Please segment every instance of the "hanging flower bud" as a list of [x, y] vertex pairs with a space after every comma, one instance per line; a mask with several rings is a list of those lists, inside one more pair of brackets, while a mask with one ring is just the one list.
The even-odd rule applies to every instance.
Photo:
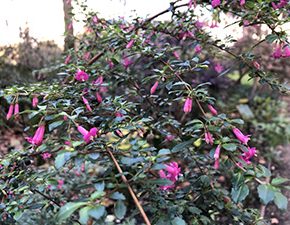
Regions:
[[69, 64], [69, 63], [71, 59], [71, 55], [69, 55], [65, 58], [65, 62], [63, 63], [68, 64]]
[[19, 117], [19, 105], [17, 102], [14, 107], [14, 117], [17, 118]]
[[151, 95], [154, 94], [157, 88], [159, 83], [158, 82], [157, 80], [151, 88], [150, 91]]
[[209, 105], [207, 105], [210, 111], [213, 116], [217, 116], [218, 115], [217, 111], [213, 106], [208, 104]]
[[131, 39], [126, 46], [127, 49], [130, 49], [134, 44], [134, 39]]
[[183, 109], [185, 113], [187, 113], [191, 112], [192, 108], [192, 99], [188, 97], [185, 102], [184, 105]]
[[220, 155], [221, 145], [218, 145], [215, 151], [214, 156], [215, 161], [214, 168], [217, 169], [219, 168], [219, 161]]
[[91, 112], [92, 110], [87, 99], [86, 98], [82, 96], [82, 99], [84, 103], [86, 106], [87, 110]]
[[12, 117], [14, 108], [14, 106], [12, 103], [9, 107], [8, 114], [7, 112], [6, 119], [8, 120]]
[[119, 137], [121, 138], [124, 137], [124, 136], [121, 130], [117, 129], [118, 130], [114, 131], [114, 134]]
[[176, 51], [173, 52], [174, 57], [178, 60], [180, 60], [180, 56], [178, 52]]
[[285, 58], [290, 57], [290, 47], [288, 46], [287, 45], [284, 49], [283, 54], [284, 59]]
[[205, 132], [205, 142], [208, 144], [213, 145], [214, 141], [214, 140], [210, 132], [206, 131], [208, 132]]
[[45, 130], [45, 125], [43, 124], [39, 126], [35, 133], [33, 137], [30, 137], [26, 138], [27, 141], [32, 144], [38, 146], [42, 144], [44, 136]]
[[32, 100], [32, 104], [33, 108], [37, 107], [38, 103], [38, 97], [36, 96], [34, 96]]
[[99, 130], [96, 128], [95, 127], [90, 129], [90, 131], [87, 130], [83, 127], [79, 125], [77, 128], [79, 132], [83, 135], [83, 139], [87, 144], [98, 134]]
[[238, 140], [242, 142], [240, 143], [247, 144], [250, 139], [250, 137], [249, 139], [250, 135], [245, 135], [237, 128], [233, 128], [233, 130], [232, 130]]
[[102, 103], [102, 97], [100, 93], [98, 91], [96, 94], [96, 98], [98, 102], [98, 103]]
[[246, 2], [245, 0], [240, 0], [240, 6], [244, 6]]
[[98, 86], [103, 84], [103, 76], [99, 76], [94, 82], [93, 80], [93, 84]]

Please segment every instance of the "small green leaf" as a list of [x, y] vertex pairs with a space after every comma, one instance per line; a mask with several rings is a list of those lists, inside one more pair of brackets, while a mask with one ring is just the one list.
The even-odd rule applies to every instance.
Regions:
[[89, 211], [89, 215], [94, 218], [98, 220], [99, 219], [105, 214], [105, 207], [101, 205], [97, 205], [99, 206], [96, 206], [90, 209]]
[[157, 179], [153, 180], [148, 180], [147, 183], [160, 185], [164, 186], [162, 185], [172, 185], [173, 183], [173, 182], [167, 179]]
[[225, 150], [230, 151], [235, 151], [237, 149], [237, 145], [232, 143], [225, 143], [227, 144], [223, 144], [222, 146]]
[[263, 203], [264, 204], [266, 205], [267, 204], [274, 199], [274, 192], [272, 187], [270, 186], [272, 185], [270, 185], [263, 184], [258, 186], [258, 192], [259, 196]]
[[88, 213], [91, 208], [91, 206], [87, 206], [85, 207], [81, 209], [80, 209], [79, 213], [80, 219], [79, 217], [79, 221], [81, 224], [85, 224], [86, 225], [89, 218], [89, 214]]
[[56, 169], [60, 169], [71, 157], [71, 153], [69, 152], [65, 152], [58, 154], [56, 158], [55, 159], [55, 165]]
[[282, 193], [278, 192], [275, 192], [275, 194], [274, 201], [278, 208], [282, 210], [287, 210], [288, 202], [287, 197], [285, 197]]
[[73, 212], [82, 206], [88, 204], [85, 202], [68, 202], [70, 203], [66, 203], [64, 206], [63, 205], [60, 209], [57, 217], [58, 221], [62, 221], [70, 217]]
[[64, 121], [62, 120], [58, 121], [56, 121], [50, 124], [49, 123], [48, 129], [49, 127], [49, 131], [51, 131], [63, 124]]
[[119, 192], [114, 192], [110, 197], [111, 199], [118, 200], [125, 200], [125, 198], [124, 194], [123, 194]]
[[232, 198], [234, 202], [239, 203], [237, 202], [242, 202], [247, 196], [249, 194], [249, 190], [248, 186], [244, 184], [245, 185], [242, 185], [238, 187], [233, 187], [231, 193]]
[[184, 149], [185, 148], [186, 148], [191, 145], [192, 145], [193, 140], [191, 138], [191, 140], [183, 142], [178, 144], [172, 148], [172, 152], [175, 153], [180, 151]]
[[172, 222], [172, 225], [186, 225], [186, 223], [183, 219], [179, 217], [175, 217]]
[[271, 183], [273, 185], [279, 185], [289, 181], [289, 179], [280, 177], [276, 177], [278, 178], [274, 178]]
[[92, 193], [90, 197], [90, 200], [94, 200], [100, 198], [105, 195], [105, 192], [101, 191], [97, 191], [93, 193]]
[[115, 214], [118, 219], [123, 219], [126, 213], [127, 209], [123, 201], [118, 200], [116, 204], [115, 203], [114, 212]]

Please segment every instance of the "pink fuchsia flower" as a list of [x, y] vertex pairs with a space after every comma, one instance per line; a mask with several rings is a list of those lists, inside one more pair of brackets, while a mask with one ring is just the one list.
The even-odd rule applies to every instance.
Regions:
[[180, 56], [178, 52], [176, 51], [173, 52], [174, 57], [178, 60], [180, 60]]
[[35, 133], [33, 137], [30, 137], [26, 138], [27, 141], [32, 144], [38, 146], [42, 144], [44, 136], [45, 130], [45, 125], [43, 124], [39, 126]]
[[134, 41], [136, 40], [132, 39], [127, 43], [126, 48], [127, 49], [133, 48], [131, 47], [134, 45]]
[[81, 82], [86, 81], [89, 79], [89, 75], [85, 72], [79, 69], [78, 69], [75, 75], [75, 79], [78, 81], [83, 81]]
[[260, 64], [256, 61], [253, 62], [254, 67], [258, 70], [260, 70], [261, 67]]
[[193, 5], [194, 7], [195, 8], [197, 4], [196, 1], [197, 0], [189, 0], [188, 5], [188, 6], [190, 9]]
[[219, 63], [218, 63], [214, 65], [214, 68], [217, 73], [221, 73], [224, 69], [224, 67]]
[[58, 189], [62, 189], [62, 187], [64, 184], [64, 180], [58, 180], [58, 184], [57, 187]]
[[153, 86], [152, 86], [150, 90], [150, 94], [153, 95], [155, 92], [159, 84], [159, 83], [160, 82], [156, 81]]
[[6, 116], [6, 119], [9, 120], [11, 118], [13, 114], [14, 106], [13, 104], [10, 104], [8, 112]]
[[214, 168], [217, 169], [219, 168], [219, 161], [220, 155], [221, 145], [218, 145], [215, 151], [214, 156], [215, 161]]
[[196, 28], [199, 29], [203, 28], [205, 24], [204, 22], [197, 20], [195, 23]]
[[205, 142], [208, 144], [213, 145], [214, 141], [214, 140], [210, 132], [206, 131], [208, 132], [205, 132]]
[[173, 141], [175, 138], [175, 136], [173, 135], [166, 135], [165, 140], [171, 142], [169, 141]]
[[98, 102], [98, 103], [102, 103], [102, 97], [100, 93], [98, 91], [96, 94], [96, 98]]
[[277, 4], [273, 2], [271, 3], [273, 8], [276, 10], [277, 9], [282, 8], [288, 4], [288, 0], [279, 0], [281, 1]]
[[240, 6], [244, 6], [246, 2], [245, 0], [240, 0]]
[[68, 116], [66, 115], [64, 115], [63, 118], [64, 121], [67, 121], [68, 120]]
[[211, 3], [212, 7], [214, 8], [220, 5], [221, 3], [221, 1], [219, 0], [212, 0]]
[[274, 50], [273, 54], [272, 52], [272, 57], [275, 57], [273, 58], [278, 59], [282, 57], [282, 49], [281, 45], [278, 45]]
[[77, 128], [78, 130], [83, 136], [84, 141], [88, 144], [97, 134], [100, 131], [96, 128], [95, 127], [90, 129], [90, 131], [87, 130], [83, 127], [79, 125]]
[[87, 110], [91, 112], [92, 110], [92, 109], [89, 104], [88, 100], [86, 98], [82, 96], [82, 99], [84, 103], [86, 106]]
[[250, 23], [250, 21], [248, 20], [243, 20], [243, 26], [245, 26], [245, 27], [249, 25]]
[[250, 135], [245, 135], [237, 128], [233, 128], [232, 130], [234, 134], [239, 141], [244, 144], [247, 144], [250, 139]]
[[123, 60], [123, 65], [125, 69], [129, 68], [130, 65], [133, 64], [133, 61], [128, 58], [129, 57], [124, 57]]
[[240, 157], [246, 164], [250, 164], [252, 162], [250, 161], [252, 157], [256, 154], [256, 148], [254, 147], [250, 148], [252, 147], [248, 147], [248, 151], [243, 153], [241, 157]]
[[19, 117], [19, 105], [17, 102], [14, 107], [14, 117], [17, 118]]
[[183, 110], [186, 114], [187, 113], [191, 112], [192, 108], [192, 99], [188, 97], [185, 102], [184, 105]]
[[173, 184], [171, 185], [166, 185], [159, 187], [163, 190], [167, 190], [171, 189], [175, 187], [175, 184], [178, 179], [179, 176], [181, 172], [181, 169], [178, 164], [179, 163], [173, 162], [170, 163], [165, 165], [165, 172], [164, 170], [160, 170], [159, 172], [159, 176], [164, 179], [167, 179], [173, 182]]
[[290, 47], [288, 46], [286, 46], [283, 51], [283, 57], [285, 58], [290, 57]]
[[196, 45], [194, 49], [195, 53], [198, 54], [202, 51], [202, 47], [200, 45]]
[[68, 64], [69, 64], [69, 63], [71, 59], [71, 55], [69, 55], [65, 58], [65, 62], [63, 63]]
[[41, 155], [44, 160], [51, 158], [51, 154], [47, 152], [46, 152], [42, 154]]
[[218, 27], [218, 22], [214, 20], [214, 21], [211, 22], [210, 28], [214, 28]]
[[32, 101], [32, 106], [33, 108], [37, 107], [38, 103], [38, 97], [35, 95], [34, 94]]
[[98, 17], [97, 16], [93, 16], [93, 18], [92, 19], [95, 24], [99, 23], [98, 22]]
[[65, 141], [64, 144], [68, 146], [72, 146], [70, 141]]
[[98, 86], [103, 84], [103, 76], [99, 76], [94, 82], [93, 80], [93, 84]]
[[209, 103], [208, 106], [207, 104], [208, 108], [213, 116], [217, 116], [218, 114], [217, 110], [211, 105]]

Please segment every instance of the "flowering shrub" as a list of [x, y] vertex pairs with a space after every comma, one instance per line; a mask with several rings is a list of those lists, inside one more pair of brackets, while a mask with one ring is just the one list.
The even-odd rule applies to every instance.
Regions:
[[[214, 1], [210, 3], [201, 1], [190, 1], [184, 4], [172, 3], [169, 9], [145, 20], [137, 19], [132, 24], [124, 20], [107, 21], [90, 12], [86, 14], [88, 31], [81, 40], [77, 51], [69, 51], [55, 79], [49, 83], [38, 83], [8, 88], [4, 90], [2, 95], [10, 105], [6, 120], [21, 119], [27, 122], [24, 132], [27, 142], [25, 148], [13, 151], [0, 161], [1, 215], [4, 224], [18, 223], [25, 224], [195, 224], [263, 224], [264, 220], [259, 215], [258, 210], [247, 207], [243, 204], [253, 187], [257, 190], [262, 203], [267, 204], [272, 201], [281, 209], [287, 209], [287, 200], [281, 189], [288, 180], [283, 178], [273, 178], [266, 167], [252, 162], [253, 158], [258, 157], [262, 149], [255, 149], [254, 133], [248, 135], [243, 129], [243, 120], [235, 118], [215, 106], [215, 100], [208, 92], [209, 82], [202, 82], [202, 73], [212, 68], [212, 76], [225, 74], [231, 68], [225, 68], [218, 56], [220, 51], [227, 53], [234, 61], [248, 68], [250, 77], [255, 78], [281, 91], [287, 91], [287, 86], [277, 82], [274, 76], [256, 66], [257, 57], [249, 51], [239, 55], [233, 54], [230, 47], [231, 37], [225, 44], [220, 40], [214, 40], [211, 34], [212, 26], [200, 21], [197, 13], [198, 9], [205, 10], [212, 14], [212, 22], [218, 26], [220, 14], [231, 12], [242, 27], [247, 19], [247, 26], [266, 24], [272, 33], [264, 39], [281, 47], [281, 57], [288, 57], [287, 32], [276, 30], [276, 26], [287, 22], [288, 4], [266, 1], [248, 1]], [[155, 18], [164, 13], [172, 13], [172, 21], [154, 23]], [[33, 101], [30, 108], [18, 109], [19, 101]], [[187, 9], [179, 12], [180, 7]]]

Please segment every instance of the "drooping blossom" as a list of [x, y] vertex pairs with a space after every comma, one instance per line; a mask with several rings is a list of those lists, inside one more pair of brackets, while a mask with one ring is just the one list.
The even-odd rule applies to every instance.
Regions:
[[8, 112], [6, 116], [6, 119], [9, 120], [11, 118], [13, 114], [14, 106], [13, 104], [10, 104]]
[[118, 129], [114, 131], [114, 134], [119, 137], [121, 138], [125, 136], [124, 135], [123, 132], [119, 129]]
[[51, 154], [47, 152], [46, 152], [42, 154], [41, 155], [44, 160], [51, 158]]
[[278, 9], [282, 8], [288, 4], [288, 0], [279, 0], [281, 1], [277, 4], [274, 2], [271, 3], [273, 8], [276, 10], [277, 9]]
[[166, 135], [165, 140], [171, 142], [169, 141], [173, 141], [175, 138], [175, 136], [170, 134], [168, 135]]
[[198, 19], [195, 23], [196, 28], [199, 29], [203, 28], [205, 24], [205, 23], [199, 20]]
[[102, 103], [102, 97], [100, 93], [98, 92], [96, 92], [96, 98], [98, 102], [98, 103]]
[[281, 55], [285, 58], [290, 57], [290, 47], [288, 46], [286, 46], [283, 50], [283, 55]]
[[189, 97], [188, 97], [185, 102], [184, 105], [183, 110], [186, 114], [187, 113], [191, 112], [192, 108], [192, 99]]
[[273, 54], [272, 52], [272, 57], [275, 57], [273, 58], [278, 59], [282, 57], [282, 49], [281, 45], [278, 45], [274, 50]]
[[215, 151], [214, 156], [215, 161], [214, 166], [215, 169], [218, 169], [219, 167], [219, 161], [220, 155], [221, 145], [218, 145]]
[[93, 80], [93, 84], [98, 86], [103, 84], [103, 76], [99, 76], [94, 82]]
[[64, 144], [68, 146], [72, 146], [71, 142], [69, 141], [65, 141]]
[[205, 142], [208, 144], [213, 145], [214, 141], [214, 140], [210, 132], [206, 131], [208, 132], [205, 132]]
[[90, 57], [91, 53], [89, 52], [87, 52], [83, 55], [83, 59], [87, 61], [91, 58]]
[[252, 162], [250, 161], [252, 157], [256, 154], [256, 148], [254, 147], [248, 147], [248, 151], [243, 153], [240, 157], [246, 164], [250, 164]]
[[208, 108], [213, 116], [217, 116], [218, 114], [217, 110], [211, 105], [209, 103], [208, 106], [207, 104]]
[[245, 27], [249, 26], [250, 22], [249, 20], [243, 20], [243, 26]]
[[165, 172], [164, 170], [160, 170], [159, 173], [159, 175], [161, 178], [170, 180], [173, 184], [169, 185], [166, 185], [159, 187], [163, 190], [167, 190], [171, 189], [175, 187], [175, 184], [178, 179], [178, 178], [181, 173], [181, 169], [178, 164], [177, 162], [172, 162], [168, 164], [165, 164]]
[[65, 58], [65, 62], [63, 63], [68, 64], [69, 63], [71, 59], [71, 55], [69, 55]]
[[250, 139], [250, 135], [245, 135], [237, 128], [233, 128], [232, 130], [234, 134], [239, 141], [244, 144], [247, 144]]
[[246, 2], [245, 0], [240, 0], [240, 6], [244, 6]]
[[58, 184], [57, 187], [58, 189], [62, 189], [62, 187], [64, 184], [64, 180], [60, 180], [62, 179], [58, 180]]
[[261, 67], [260, 64], [256, 61], [253, 62], [254, 67], [258, 70], [260, 70]]
[[33, 108], [37, 107], [38, 103], [38, 97], [35, 95], [34, 94], [32, 101], [32, 106]]
[[219, 63], [218, 63], [214, 65], [214, 68], [217, 73], [221, 73], [224, 69], [224, 67]]
[[174, 57], [178, 60], [180, 60], [180, 56], [178, 52], [176, 51], [173, 52]]
[[27, 137], [26, 140], [30, 143], [37, 146], [41, 145], [43, 141], [45, 130], [45, 125], [43, 124], [41, 124], [36, 131], [33, 137]]
[[194, 49], [195, 53], [198, 54], [202, 51], [202, 47], [200, 45], [196, 45]]
[[188, 6], [190, 9], [193, 5], [194, 7], [195, 8], [197, 4], [196, 1], [197, 0], [189, 0], [188, 5]]
[[187, 31], [179, 33], [179, 38], [182, 40], [186, 40], [187, 37], [192, 38], [194, 38], [194, 34], [190, 31]]
[[156, 81], [153, 86], [152, 86], [150, 90], [150, 94], [153, 95], [155, 92], [159, 84], [159, 83], [160, 82]]
[[78, 69], [75, 75], [75, 79], [78, 81], [82, 81], [83, 82], [88, 80], [89, 79], [89, 75], [85, 72], [79, 69]]
[[91, 128], [90, 131], [87, 130], [83, 127], [81, 126], [79, 124], [77, 128], [78, 130], [83, 136], [84, 141], [88, 144], [97, 134], [99, 130], [95, 127]]
[[133, 64], [133, 61], [128, 58], [130, 57], [123, 57], [123, 65], [125, 69], [129, 68], [130, 65]]
[[211, 22], [210, 28], [214, 28], [218, 27], [218, 21], [214, 20]]
[[82, 95], [82, 99], [88, 111], [92, 112], [92, 108], [91, 108], [89, 103], [87, 99], [83, 96]]
[[19, 105], [17, 102], [14, 107], [14, 117], [17, 118], [19, 117]]
[[127, 49], [133, 48], [131, 47], [134, 45], [134, 41], [136, 40], [132, 39], [127, 43], [126, 48]]
[[98, 22], [98, 17], [97, 16], [93, 16], [93, 18], [92, 19], [95, 24], [99, 23]]
[[211, 3], [212, 7], [214, 8], [220, 5], [221, 3], [221, 1], [219, 0], [212, 0]]

